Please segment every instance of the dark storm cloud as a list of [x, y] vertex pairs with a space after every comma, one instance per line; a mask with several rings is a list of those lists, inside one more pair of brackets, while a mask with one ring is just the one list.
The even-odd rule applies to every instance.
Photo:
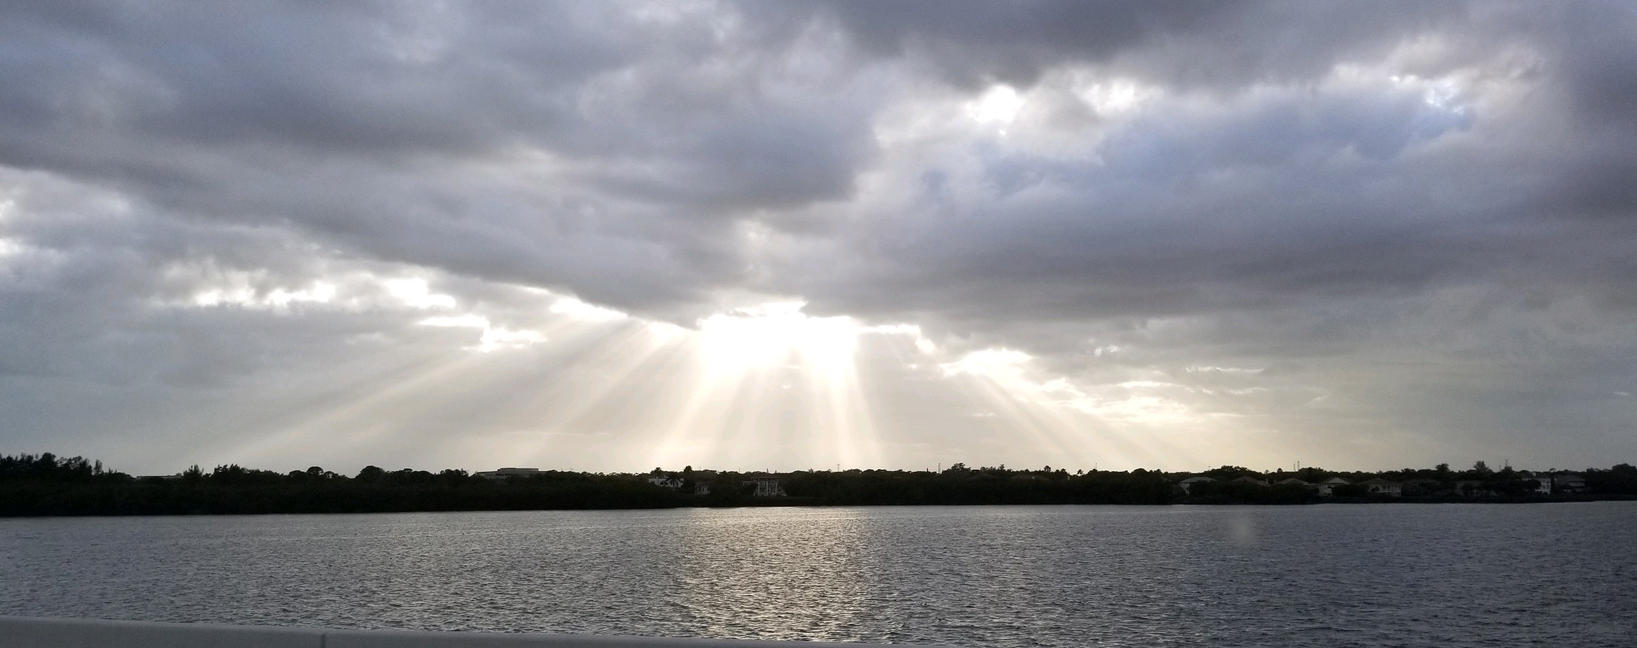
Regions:
[[[655, 19], [602, 3], [455, 7], [238, 5], [224, 14], [150, 5], [41, 6], [7, 20], [6, 119], [0, 155], [17, 167], [55, 170], [115, 183], [155, 202], [208, 218], [285, 221], [381, 258], [440, 266], [497, 279], [576, 289], [625, 308], [660, 310], [744, 280], [725, 216], [761, 209], [758, 219], [779, 225], [779, 210], [815, 200], [844, 200], [871, 157], [869, 119], [879, 100], [859, 94], [888, 84], [849, 73], [871, 58], [924, 60], [955, 78], [1032, 84], [1053, 67], [1084, 62], [1183, 92], [1200, 79], [1227, 95], [1259, 83], [1305, 83], [1351, 57], [1378, 58], [1408, 40], [1450, 32], [1466, 47], [1501, 45], [1466, 33], [1477, 29], [1542, 47], [1549, 64], [1563, 68], [1563, 97], [1583, 113], [1573, 131], [1595, 136], [1598, 122], [1613, 122], [1630, 65], [1618, 65], [1630, 12], [1603, 6], [1575, 6], [1518, 19], [1521, 10], [1472, 12], [1458, 3], [1356, 4], [1072, 3], [973, 4], [957, 12], [907, 4], [842, 3], [821, 9], [758, 6]], [[921, 272], [960, 291], [962, 273], [1002, 283], [1096, 278], [1139, 301], [1145, 289], [1119, 290], [1119, 274], [1135, 273], [1161, 284], [1195, 281], [1202, 307], [1234, 296], [1199, 283], [1210, 277], [1288, 284], [1275, 289], [1322, 290], [1327, 283], [1416, 282], [1446, 263], [1416, 249], [1444, 248], [1443, 223], [1404, 223], [1378, 214], [1452, 207], [1363, 194], [1429, 171], [1397, 159], [1404, 147], [1468, 125], [1469, 116], [1437, 113], [1415, 94], [1304, 97], [1299, 88], [1259, 105], [1180, 110], [1128, 125], [1100, 148], [1103, 169], [999, 153], [985, 160], [987, 181], [1010, 193], [1034, 183], [1060, 183], [1070, 192], [1055, 205], [996, 205], [1020, 216], [979, 223], [970, 242], [914, 230], [901, 235], [933, 256], [885, 272]], [[1630, 185], [1618, 181], [1630, 157], [1616, 144], [1590, 147], [1555, 186], [1569, 209], [1619, 211]], [[566, 171], [549, 177], [506, 180], [461, 174], [463, 165], [521, 149], [543, 151]], [[1268, 177], [1216, 192], [1191, 189], [1201, 177], [1250, 169]], [[1332, 170], [1310, 166], [1345, 148], [1378, 165]], [[861, 54], [831, 42], [797, 50], [827, 25], [838, 26]], [[1329, 260], [1300, 274], [1282, 272], [1305, 256]], [[1350, 253], [1379, 264], [1375, 272], [1340, 261]], [[1537, 44], [1513, 24], [1548, 26]]]
[[[291, 224], [380, 258], [443, 266], [500, 280], [567, 286], [628, 308], [692, 297], [696, 287], [731, 282], [732, 250], [721, 246], [727, 213], [846, 197], [857, 160], [869, 153], [867, 109], [812, 92], [824, 87], [786, 86], [801, 63], [781, 54], [788, 33], [763, 34], [757, 24], [715, 31], [708, 14], [642, 18], [605, 3], [469, 5], [442, 12], [434, 6], [286, 6], [240, 4], [217, 13], [185, 6], [101, 4], [20, 8], [6, 22], [0, 74], [9, 83], [0, 97], [8, 117], [0, 128], [0, 161], [20, 168], [48, 170], [108, 183], [192, 217]], [[531, 177], [473, 177], [460, 169], [531, 151], [547, 157], [513, 162], [561, 166], [557, 174]]]
[[[886, 276], [834, 276], [803, 292], [836, 296], [838, 311], [875, 307], [926, 310], [917, 295], [952, 310], [1001, 319], [1183, 314], [1221, 309], [1274, 308], [1330, 298], [1419, 293], [1443, 283], [1492, 280], [1557, 287], [1584, 266], [1587, 251], [1601, 258], [1611, 275], [1582, 287], [1591, 291], [1612, 291], [1627, 282], [1624, 246], [1604, 238], [1624, 227], [1566, 225], [1557, 219], [1632, 212], [1629, 183], [1615, 180], [1633, 158], [1626, 147], [1631, 119], [1591, 109], [1635, 67], [1596, 54], [1630, 41], [1630, 10], [1577, 5], [1535, 14], [1511, 9], [1468, 25], [1446, 19], [1465, 13], [1447, 5], [1426, 5], [1443, 23], [1409, 13], [1364, 49], [1377, 56], [1416, 37], [1441, 38], [1472, 48], [1528, 47], [1545, 68], [1479, 69], [1477, 74], [1537, 75], [1567, 67], [1564, 76], [1543, 78], [1515, 105], [1482, 104], [1456, 93], [1442, 104], [1429, 102], [1420, 88], [1326, 88], [1307, 83], [1272, 91], [1265, 84], [1288, 79], [1291, 67], [1246, 65], [1236, 69], [1254, 76], [1239, 98], [1203, 102], [1181, 90], [1175, 104], [1159, 103], [1148, 116], [1122, 125], [1095, 149], [1096, 159], [1061, 160], [980, 149], [953, 151], [976, 158], [988, 188], [983, 202], [948, 206], [933, 200], [879, 218], [855, 243], [879, 261], [858, 271]], [[1248, 38], [1242, 47], [1216, 46], [1218, 60], [1280, 40], [1277, 33], [1269, 39]], [[1591, 43], [1589, 56], [1554, 34], [1572, 28]], [[1485, 62], [1481, 55], [1443, 53], [1450, 61]], [[952, 30], [932, 26], [912, 32], [932, 39]], [[1319, 31], [1335, 25], [1316, 11], [1308, 18]], [[1132, 43], [1124, 59], [1148, 56], [1144, 43]], [[1519, 33], [1509, 24], [1528, 21], [1545, 33]], [[1307, 57], [1332, 64], [1340, 46]], [[905, 290], [880, 291], [881, 281], [905, 281]], [[983, 30], [1007, 21], [974, 21], [970, 29]], [[1096, 54], [1063, 46], [1062, 57]], [[1491, 28], [1491, 41], [1469, 33]], [[1015, 47], [1041, 47], [1049, 38]], [[1303, 31], [1285, 23], [1275, 31]], [[1565, 116], [1564, 103], [1579, 107]]]
[[839, 2], [830, 5], [840, 21], [865, 49], [882, 55], [925, 56], [950, 79], [962, 84], [1007, 83], [1030, 86], [1048, 69], [1073, 61], [1114, 65], [1170, 85], [1232, 88], [1264, 81], [1300, 81], [1325, 74], [1334, 63], [1356, 55], [1372, 56], [1439, 24], [1455, 24], [1467, 11], [1465, 4], [1452, 2], [1310, 3], [1266, 2], [1225, 3], [1168, 0], [1140, 3], [1111, 1], [943, 2], [930, 1], [879, 3]]

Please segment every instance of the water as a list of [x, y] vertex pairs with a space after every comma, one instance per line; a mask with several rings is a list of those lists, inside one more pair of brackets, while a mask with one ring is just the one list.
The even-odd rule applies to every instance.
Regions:
[[0, 614], [341, 627], [555, 632], [950, 644], [960, 646], [1633, 646], [1637, 639], [1637, 502], [1541, 505], [1337, 505], [1288, 507], [951, 507], [464, 513], [369, 515], [35, 519], [0, 520]]

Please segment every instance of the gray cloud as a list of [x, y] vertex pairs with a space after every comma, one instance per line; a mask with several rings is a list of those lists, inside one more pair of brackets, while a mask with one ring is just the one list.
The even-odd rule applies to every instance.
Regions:
[[1470, 13], [1466, 4], [1449, 2], [1399, 2], [1368, 5], [1329, 2], [1309, 3], [1251, 2], [1225, 6], [1218, 3], [1185, 1], [1140, 3], [1043, 1], [998, 4], [977, 2], [946, 3], [909, 1], [884, 8], [849, 2], [831, 4], [839, 21], [864, 49], [884, 55], [925, 57], [950, 80], [963, 84], [1008, 83], [1030, 86], [1048, 69], [1071, 61], [1105, 65], [1174, 86], [1230, 89], [1261, 82], [1298, 82], [1325, 75], [1333, 64], [1357, 57], [1377, 57], [1400, 41], [1435, 29], [1461, 26]]

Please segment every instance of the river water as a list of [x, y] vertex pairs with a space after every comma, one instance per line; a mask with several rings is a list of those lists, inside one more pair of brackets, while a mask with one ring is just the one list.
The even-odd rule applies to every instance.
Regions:
[[1331, 505], [1288, 507], [942, 507], [694, 509], [651, 511], [24, 519], [0, 520], [0, 614], [333, 627], [553, 632], [944, 644], [958, 646], [1637, 646], [1637, 502], [1524, 505]]

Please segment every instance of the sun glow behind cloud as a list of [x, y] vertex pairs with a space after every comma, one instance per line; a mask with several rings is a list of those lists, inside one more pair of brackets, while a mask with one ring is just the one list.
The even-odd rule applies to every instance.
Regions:
[[[459, 344], [439, 353], [434, 346], [414, 361], [396, 360], [396, 343], [335, 369], [337, 375], [357, 375], [338, 392], [289, 391], [302, 403], [264, 420], [267, 429], [251, 443], [230, 451], [217, 447], [208, 451], [278, 460], [321, 437], [342, 448], [364, 448], [390, 437], [413, 443], [430, 429], [444, 429], [447, 436], [423, 441], [449, 445], [451, 458], [470, 457], [475, 466], [494, 463], [497, 450], [508, 457], [498, 463], [550, 466], [568, 445], [614, 433], [620, 439], [609, 449], [628, 470], [640, 465], [741, 467], [890, 467], [880, 448], [881, 430], [857, 364], [863, 338], [886, 340], [913, 356], [929, 355], [936, 348], [913, 324], [866, 325], [846, 316], [807, 316], [800, 301], [766, 303], [711, 315], [689, 328], [635, 317], [573, 298], [537, 291], [541, 306], [532, 320], [497, 319], [495, 314], [442, 297], [426, 279], [351, 280], [308, 307], [340, 313], [399, 308], [412, 326]], [[463, 401], [504, 390], [530, 395], [470, 412], [470, 418], [450, 419]], [[464, 441], [459, 426], [508, 428], [505, 447]], [[242, 299], [174, 304], [186, 308], [261, 308], [268, 297], [249, 290]], [[557, 380], [558, 372], [576, 375], [574, 382]]]
[[[883, 427], [884, 415], [859, 365], [884, 359], [862, 357], [865, 348], [889, 355], [909, 375], [923, 375], [960, 395], [974, 410], [974, 420], [1004, 436], [1007, 448], [1032, 453], [1059, 465], [1153, 465], [1159, 452], [1111, 427], [1101, 405], [1065, 378], [1042, 376], [1025, 352], [1007, 349], [983, 349], [951, 358], [912, 324], [867, 325], [847, 316], [808, 316], [801, 301], [771, 302], [715, 314], [687, 328], [629, 316], [564, 297], [546, 295], [540, 324], [519, 334], [495, 325], [487, 316], [456, 310], [415, 320], [422, 327], [483, 330], [482, 339], [464, 347], [470, 353], [422, 363], [426, 373], [405, 377], [388, 388], [314, 415], [293, 429], [299, 438], [326, 428], [377, 428], [369, 423], [389, 411], [423, 409], [456, 390], [479, 389], [492, 383], [525, 388], [536, 380], [535, 395], [482, 416], [509, 423], [507, 463], [550, 465], [564, 443], [578, 443], [615, 425], [627, 451], [642, 448], [643, 464], [676, 467], [687, 464], [748, 468], [889, 467], [895, 465], [882, 446], [895, 433]], [[537, 353], [546, 353], [582, 379], [574, 382], [490, 376], [495, 371], [525, 374]], [[454, 455], [490, 456], [494, 448], [470, 447]], [[928, 455], [948, 463], [970, 457], [937, 455]]]
[[1005, 85], [997, 85], [989, 89], [978, 99], [968, 104], [967, 113], [975, 122], [986, 124], [997, 124], [1002, 130], [1015, 119], [1024, 105], [1025, 99], [1012, 87]]
[[[1195, 455], [1174, 431], [1213, 434], [1222, 422], [1194, 409], [1189, 394], [1221, 399], [1258, 396], [1268, 390], [1253, 386], [1259, 371], [1199, 363], [1177, 369], [1182, 376], [1249, 381], [1200, 391], [1161, 376], [1094, 382], [1048, 370], [1026, 351], [1001, 347], [977, 347], [954, 338], [937, 344], [915, 323], [868, 323], [845, 315], [811, 316], [799, 299], [759, 303], [710, 315], [684, 327], [627, 313], [535, 287], [492, 286], [513, 294], [505, 300], [452, 296], [458, 286], [448, 276], [402, 268], [351, 270], [302, 280], [196, 264], [175, 266], [167, 276], [184, 298], [153, 304], [165, 308], [269, 313], [292, 325], [311, 317], [399, 317], [403, 332], [359, 335], [347, 362], [333, 366], [336, 390], [288, 385], [267, 400], [290, 404], [258, 420], [253, 440], [236, 447], [215, 442], [196, 444], [203, 464], [220, 455], [242, 461], [299, 461], [300, 450], [321, 438], [346, 452], [376, 453], [383, 444], [440, 447], [449, 460], [472, 466], [499, 464], [640, 469], [657, 465], [784, 469], [826, 467], [922, 467], [971, 460], [1082, 467], [1149, 467], [1186, 461]], [[937, 442], [938, 428], [905, 431], [903, 421], [925, 416], [928, 397], [953, 406], [937, 415], [964, 441], [947, 451]], [[1119, 363], [1124, 346], [1087, 345], [1090, 363]]]
[[806, 303], [796, 302], [773, 302], [704, 318], [697, 323], [702, 354], [715, 366], [728, 370], [740, 370], [747, 367], [763, 368], [792, 361], [815, 362], [843, 362], [855, 350], [858, 326], [848, 317], [810, 317], [801, 312]]
[[[882, 447], [898, 431], [885, 428], [885, 415], [860, 367], [866, 363], [896, 363], [905, 376], [920, 376], [955, 393], [971, 408], [969, 423], [993, 430], [1008, 451], [1046, 458], [1042, 463], [1076, 466], [1143, 466], [1178, 454], [1120, 430], [1119, 424], [1142, 420], [1154, 397], [1129, 395], [1115, 399], [1095, 398], [1066, 378], [1041, 373], [1026, 352], [1001, 348], [948, 352], [912, 324], [866, 324], [848, 316], [809, 316], [802, 301], [769, 302], [710, 315], [688, 328], [632, 316], [566, 296], [530, 289], [541, 305], [531, 320], [504, 319], [444, 296], [425, 278], [352, 279], [313, 282], [326, 287], [322, 299], [284, 299], [294, 290], [211, 289], [235, 298], [188, 303], [193, 308], [266, 308], [299, 300], [305, 308], [352, 312], [364, 309], [402, 309], [416, 328], [432, 331], [472, 331], [475, 337], [452, 337], [460, 345], [410, 362], [393, 361], [390, 346], [377, 361], [362, 360], [337, 372], [364, 372], [343, 395], [312, 394], [306, 404], [269, 419], [266, 434], [236, 452], [277, 458], [319, 437], [360, 449], [406, 432], [393, 430], [408, 416], [420, 427], [450, 429], [450, 425], [504, 426], [507, 464], [548, 465], [568, 447], [611, 433], [609, 453], [643, 458], [622, 468], [693, 465], [747, 468], [888, 467], [899, 465]], [[502, 388], [533, 395], [471, 412], [474, 417], [450, 422], [446, 404]], [[452, 457], [468, 457], [476, 465], [495, 464], [493, 444], [466, 442], [458, 431], [445, 439]], [[934, 447], [924, 456], [947, 463], [973, 457], [940, 455]], [[558, 371], [579, 377], [571, 383], [555, 380]], [[542, 374], [540, 362], [557, 368]], [[865, 348], [884, 357], [864, 357]]]
[[[801, 312], [805, 303], [794, 301], [768, 303], [702, 318], [688, 340], [695, 382], [652, 457], [655, 464], [702, 463], [715, 453], [733, 454], [755, 444], [787, 445], [794, 454], [854, 466], [873, 466], [882, 464], [873, 416], [860, 384], [855, 358], [859, 336], [870, 331], [849, 317], [814, 317]], [[768, 426], [805, 430], [806, 434], [791, 435], [793, 429], [764, 429]]]

